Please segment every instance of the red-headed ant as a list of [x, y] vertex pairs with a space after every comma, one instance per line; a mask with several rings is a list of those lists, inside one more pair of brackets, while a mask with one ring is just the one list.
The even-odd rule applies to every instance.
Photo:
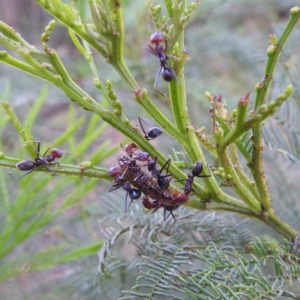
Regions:
[[[150, 201], [148, 196], [144, 196], [142, 202], [143, 206], [148, 209], [154, 209], [152, 212], [152, 213], [156, 212], [159, 208], [163, 207], [164, 209], [164, 221], [166, 221], [171, 214], [173, 218], [176, 222], [176, 219], [173, 213], [173, 211], [179, 207], [179, 205], [167, 205], [160, 202], [156, 200], [152, 201], [152, 202]], [[168, 210], [170, 212], [168, 216], [166, 214]]]
[[158, 80], [160, 74], [162, 74], [163, 79], [168, 82], [170, 82], [174, 79], [178, 80], [175, 72], [174, 69], [168, 67], [168, 62], [167, 64], [168, 56], [166, 55], [167, 45], [166, 40], [165, 43], [165, 49], [161, 43], [165, 40], [164, 39], [163, 34], [160, 32], [155, 32], [151, 37], [150, 42], [156, 46], [153, 47], [149, 45], [148, 46], [147, 50], [159, 58], [160, 63], [160, 67], [157, 73], [154, 85], [154, 89], [160, 94], [165, 97], [165, 95], [158, 90], [156, 88]]
[[50, 154], [46, 155], [49, 150], [49, 148], [47, 148], [47, 149], [43, 155], [40, 154], [40, 143], [38, 142], [34, 142], [38, 145], [36, 150], [37, 156], [34, 161], [26, 160], [21, 161], [16, 164], [16, 168], [21, 171], [29, 171], [19, 177], [15, 177], [14, 175], [10, 174], [9, 175], [16, 179], [20, 179], [26, 176], [37, 168], [39, 167], [43, 167], [47, 169], [52, 175], [56, 175], [58, 174], [51, 169], [46, 165], [57, 164], [57, 163], [52, 162], [57, 158], [61, 158], [63, 154], [64, 153], [60, 150], [56, 148], [52, 149]]
[[177, 180], [175, 182], [184, 181], [185, 179], [186, 183], [183, 189], [185, 194], [189, 196], [192, 190], [195, 194], [195, 192], [192, 188], [194, 177], [211, 177], [211, 175], [200, 175], [203, 169], [203, 164], [199, 161], [197, 161], [194, 165], [191, 173], [188, 174], [188, 178]]
[[[127, 192], [125, 199], [125, 212], [127, 211], [132, 201], [141, 198], [141, 192], [137, 189], [131, 187], [129, 182], [126, 181], [123, 177], [125, 173], [124, 171], [122, 175], [120, 175], [121, 171], [119, 165], [118, 165], [111, 167], [111, 168], [109, 172], [110, 177], [114, 177], [115, 181], [111, 187], [108, 192], [111, 192], [121, 187]], [[128, 194], [131, 200], [130, 204], [127, 207], [127, 202]]]
[[122, 144], [120, 144], [122, 148], [126, 153], [129, 157], [132, 157], [135, 151], [139, 149], [138, 147], [135, 143], [131, 142], [127, 144], [123, 147]]
[[153, 127], [148, 130], [148, 132], [146, 132], [143, 126], [142, 122], [143, 122], [148, 125], [141, 117], [138, 117], [140, 125], [145, 137], [148, 141], [152, 140], [159, 136], [163, 133], [162, 129], [158, 127]]
[[126, 144], [124, 147], [121, 145], [122, 148], [131, 159], [132, 157], [132, 159], [144, 162], [148, 160], [149, 156], [149, 153], [145, 152], [141, 152], [136, 154], [134, 152], [139, 149], [136, 144], [135, 144], [133, 142]]

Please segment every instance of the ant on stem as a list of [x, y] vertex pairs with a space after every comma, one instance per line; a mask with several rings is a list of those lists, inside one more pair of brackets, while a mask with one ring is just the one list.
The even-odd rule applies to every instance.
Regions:
[[[154, 85], [154, 89], [160, 94], [166, 98], [168, 99], [164, 94], [157, 89], [156, 89], [159, 76], [161, 74], [164, 80], [168, 82], [171, 82], [175, 78], [178, 82], [176, 74], [173, 68], [168, 67], [168, 56], [166, 53], [167, 47], [167, 43], [164, 39], [163, 34], [160, 32], [155, 32], [151, 37], [150, 39], [151, 43], [155, 45], [154, 47], [150, 45], [149, 44], [147, 50], [157, 57], [159, 58], [160, 63], [160, 67], [157, 73]], [[165, 43], [165, 49], [161, 43], [164, 41]]]
[[144, 137], [149, 141], [154, 139], [159, 136], [163, 133], [162, 129], [158, 127], [153, 127], [149, 128], [148, 132], [145, 131], [144, 127], [142, 122], [143, 122], [148, 125], [145, 120], [144, 120], [140, 117], [138, 117], [141, 128], [144, 134]]
[[60, 149], [54, 148], [51, 150], [49, 155], [46, 155], [49, 150], [49, 146], [43, 155], [40, 154], [40, 142], [33, 142], [37, 144], [37, 149], [35, 150], [37, 154], [37, 156], [34, 161], [28, 160], [23, 160], [19, 162], [16, 164], [16, 168], [21, 171], [29, 171], [19, 177], [15, 177], [14, 175], [10, 174], [9, 175], [18, 180], [26, 176], [39, 167], [43, 167], [47, 169], [52, 175], [56, 175], [58, 174], [46, 165], [58, 164], [59, 166], [59, 163], [52, 162], [57, 158], [61, 158], [63, 154], [63, 153]]
[[202, 172], [203, 168], [203, 164], [199, 161], [197, 161], [194, 165], [191, 173], [188, 174], [188, 178], [187, 178], [176, 180], [176, 182], [183, 181], [184, 181], [185, 179], [186, 183], [183, 189], [185, 194], [189, 196], [192, 191], [195, 193], [195, 192], [192, 187], [194, 181], [194, 177], [200, 177], [198, 178], [205, 177], [211, 177], [211, 175], [200, 175]]

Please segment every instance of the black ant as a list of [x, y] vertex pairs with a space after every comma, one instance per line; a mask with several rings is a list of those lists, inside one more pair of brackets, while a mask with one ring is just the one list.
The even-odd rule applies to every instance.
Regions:
[[140, 117], [138, 117], [141, 128], [144, 134], [144, 137], [149, 141], [154, 139], [159, 136], [163, 133], [162, 129], [158, 127], [153, 127], [148, 130], [148, 132], [146, 132], [143, 126], [142, 122], [145, 122], [143, 123], [148, 124]]
[[[133, 201], [138, 199], [141, 197], [141, 193], [138, 189], [134, 188], [131, 187], [129, 182], [126, 181], [123, 177], [125, 173], [125, 171], [121, 176], [120, 173], [121, 171], [119, 166], [118, 165], [111, 167], [111, 168], [109, 172], [110, 177], [114, 177], [115, 181], [111, 187], [108, 192], [111, 192], [121, 187], [127, 192], [125, 199], [125, 211], [126, 213], [130, 205]], [[127, 207], [127, 202], [128, 194], [131, 200], [130, 204]]]
[[16, 177], [11, 174], [8, 174], [11, 176], [16, 179], [20, 179], [26, 176], [37, 168], [39, 167], [43, 167], [47, 169], [52, 175], [56, 175], [58, 174], [51, 169], [46, 165], [55, 164], [57, 164], [52, 162], [57, 158], [61, 158], [63, 154], [64, 153], [60, 150], [56, 148], [52, 149], [50, 154], [46, 155], [49, 150], [49, 146], [43, 155], [40, 154], [40, 143], [38, 142], [34, 142], [38, 145], [36, 150], [37, 156], [34, 161], [28, 160], [23, 160], [19, 162], [16, 164], [16, 168], [21, 171], [29, 171], [19, 177]]
[[[172, 159], [167, 160], [165, 164], [163, 165], [161, 169], [158, 169], [157, 166], [158, 162], [158, 158], [156, 155], [155, 159], [150, 158], [147, 160], [148, 164], [148, 169], [152, 176], [157, 179], [157, 182], [159, 186], [162, 190], [166, 190], [169, 188], [169, 184], [174, 175], [171, 174], [167, 174], [168, 172], [171, 160]], [[164, 175], [162, 176], [161, 174], [164, 169], [166, 169], [166, 175]], [[166, 179], [169, 177], [171, 177], [170, 179]]]
[[211, 177], [211, 175], [200, 175], [203, 169], [203, 164], [199, 161], [197, 161], [194, 165], [191, 173], [188, 174], [188, 178], [187, 179], [183, 179], [177, 180], [177, 182], [185, 180], [186, 182], [186, 183], [183, 189], [184, 190], [184, 194], [189, 195], [190, 195], [191, 191], [195, 192], [192, 188], [194, 177]]
[[177, 79], [174, 69], [168, 67], [168, 62], [167, 64], [168, 56], [166, 55], [167, 45], [166, 40], [165, 43], [165, 49], [161, 44], [164, 40], [163, 34], [160, 32], [156, 32], [152, 35], [150, 40], [152, 44], [156, 45], [153, 47], [149, 45], [148, 46], [147, 50], [159, 58], [160, 63], [160, 67], [157, 73], [154, 85], [154, 89], [160, 94], [165, 97], [163, 93], [156, 89], [157, 84], [158, 80], [160, 74], [162, 74], [163, 79], [168, 82], [170, 82], [174, 79], [178, 80]]

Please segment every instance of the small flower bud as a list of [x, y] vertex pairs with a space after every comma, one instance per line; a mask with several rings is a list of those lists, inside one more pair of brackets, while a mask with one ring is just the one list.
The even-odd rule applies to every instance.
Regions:
[[267, 55], [270, 56], [271, 56], [275, 53], [276, 49], [274, 45], [270, 45], [267, 50]]
[[298, 6], [294, 7], [290, 10], [291, 15], [295, 15], [300, 13], [300, 7]]
[[239, 99], [238, 105], [241, 106], [245, 106], [249, 104], [249, 100], [250, 94], [252, 92], [249, 92], [246, 96]]
[[273, 109], [276, 108], [277, 104], [275, 101], [271, 101], [268, 106], [269, 109]]
[[258, 109], [258, 112], [263, 113], [267, 112], [268, 108], [266, 104], [262, 104]]
[[287, 96], [287, 97], [291, 96], [291, 95], [293, 91], [293, 85], [288, 85], [285, 91], [285, 93]]
[[271, 35], [270, 33], [270, 38], [271, 44], [275, 46], [277, 43], [277, 39], [276, 34], [272, 33]]
[[85, 161], [79, 164], [81, 172], [82, 171], [83, 171], [92, 167], [93, 167], [93, 164], [89, 161]]
[[208, 100], [213, 101], [213, 96], [209, 93], [211, 92], [206, 91], [205, 94], [205, 96]]
[[260, 82], [256, 84], [255, 89], [257, 91], [258, 91], [264, 88], [264, 83], [262, 82]]

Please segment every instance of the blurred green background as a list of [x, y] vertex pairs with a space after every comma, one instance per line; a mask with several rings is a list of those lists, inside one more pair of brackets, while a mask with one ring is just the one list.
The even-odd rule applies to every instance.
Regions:
[[[206, 132], [210, 133], [211, 123], [208, 111], [210, 106], [204, 96], [205, 91], [223, 96], [230, 111], [235, 107], [239, 98], [252, 91], [251, 100], [255, 100], [254, 86], [263, 79], [270, 33], [280, 33], [288, 19], [290, 8], [299, 4], [299, 0], [262, 0], [244, 1], [204, 0], [193, 17], [185, 33], [185, 45], [190, 57], [185, 70], [187, 96], [190, 116], [195, 128], [206, 127]], [[2, 265], [24, 257], [23, 266], [26, 270], [27, 255], [32, 258], [39, 251], [54, 245], [64, 244], [70, 250], [97, 242], [103, 238], [101, 218], [107, 214], [105, 201], [117, 201], [116, 211], [123, 211], [124, 192], [120, 191], [108, 196], [109, 183], [92, 180], [55, 177], [51, 178], [46, 174], [32, 174], [17, 183], [1, 171], [1, 196], [9, 195], [10, 202], [22, 198], [26, 192], [30, 201], [46, 201], [47, 195], [52, 193], [51, 200], [55, 205], [67, 197], [71, 198], [69, 208], [45, 225], [35, 234], [22, 242], [3, 258]], [[295, 87], [294, 95], [265, 126], [265, 169], [275, 208], [280, 217], [299, 231], [298, 215], [300, 210], [298, 193], [299, 163], [299, 108], [300, 92], [299, 87], [300, 29], [295, 30], [283, 53], [274, 81], [269, 100], [283, 90], [291, 82]], [[66, 153], [60, 162], [77, 163], [89, 159], [103, 146], [108, 153], [113, 146], [118, 146], [124, 137], [107, 126], [87, 144], [83, 142], [90, 136], [90, 113], [70, 104], [69, 99], [55, 87], [1, 64], [0, 69], [0, 87], [1, 99], [9, 102], [19, 119], [24, 123], [33, 105], [44, 90], [45, 101], [32, 127], [32, 133], [36, 141], [40, 141], [43, 149], [53, 145], [54, 140], [70, 126], [83, 117], [83, 123], [76, 132], [73, 140], [67, 140], [60, 149], [78, 153], [70, 156]], [[115, 299], [113, 295], [105, 297], [99, 293], [98, 261], [97, 254], [89, 256], [42, 271], [24, 274], [0, 283], [0, 299], [109, 299]], [[168, 103], [152, 89], [158, 67], [158, 60], [146, 50], [151, 35], [155, 30], [150, 14], [151, 3], [158, 4], [162, 1], [129, 0], [122, 2], [126, 34], [125, 45], [125, 56], [129, 67], [141, 87], [147, 88], [148, 92], [153, 100], [167, 116], [171, 117]], [[52, 18], [32, 0], [1, 0], [0, 19], [16, 30], [28, 41], [40, 49], [40, 35]], [[56, 50], [75, 81], [100, 102], [102, 97], [92, 83], [92, 75], [86, 62], [73, 46], [66, 29], [58, 24], [48, 45]], [[132, 99], [132, 94], [113, 69], [100, 56], [94, 55], [102, 81], [111, 80], [119, 99], [123, 102], [124, 113], [137, 125], [137, 116], [141, 116], [151, 124], [155, 125]], [[22, 143], [12, 125], [7, 123], [0, 129], [2, 150], [11, 156], [24, 159], [28, 157], [22, 148]], [[170, 148], [181, 149], [169, 136], [152, 142], [165, 154], [170, 154]], [[133, 285], [135, 272], [120, 275], [120, 289], [128, 289]], [[121, 255], [123, 260], [130, 259], [135, 249], [126, 246], [126, 240], [113, 255]], [[88, 21], [90, 17], [87, 2], [77, 0], [78, 8], [84, 20]], [[114, 155], [103, 160], [100, 165], [107, 168], [116, 163], [116, 158], [123, 150], [118, 150]], [[264, 232], [272, 234], [265, 226], [247, 222], [254, 234]], [[164, 92], [168, 91], [166, 83], [160, 78], [158, 88]], [[0, 226], [4, 226], [6, 216], [0, 212]], [[102, 121], [95, 121], [97, 128], [104, 126]], [[6, 118], [5, 112], [1, 108], [1, 118]], [[17, 170], [8, 170], [17, 176]], [[80, 186], [86, 186], [80, 194]], [[107, 289], [116, 287], [111, 284]]]

